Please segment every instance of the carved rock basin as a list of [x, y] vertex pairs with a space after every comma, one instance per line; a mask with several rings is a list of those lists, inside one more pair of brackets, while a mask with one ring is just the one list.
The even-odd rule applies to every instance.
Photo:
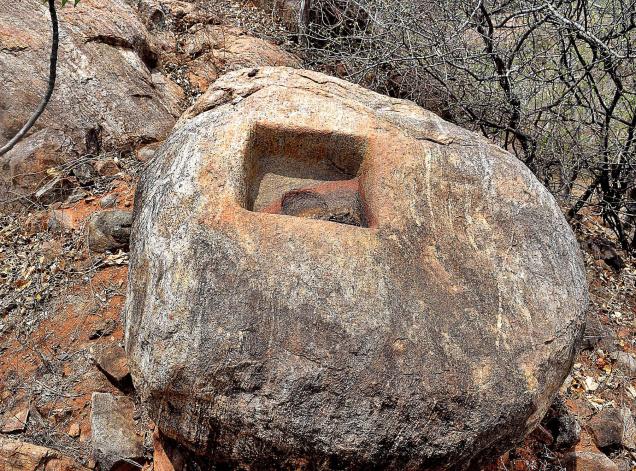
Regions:
[[125, 323], [127, 351], [135, 384], [147, 409], [164, 434], [218, 463], [262, 469], [289, 467], [324, 468], [465, 469], [511, 446], [538, 423], [570, 368], [587, 304], [587, 288], [577, 242], [550, 194], [518, 159], [474, 134], [450, 124], [411, 103], [385, 97], [319, 73], [282, 68], [232, 72], [218, 80], [183, 118], [143, 175], [136, 200]]

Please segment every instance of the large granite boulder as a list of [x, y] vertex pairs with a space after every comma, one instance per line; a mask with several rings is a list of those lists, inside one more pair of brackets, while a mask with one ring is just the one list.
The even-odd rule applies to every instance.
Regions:
[[465, 469], [512, 445], [541, 420], [569, 369], [582, 329], [588, 294], [577, 242], [552, 197], [520, 161], [480, 137], [448, 123], [409, 102], [388, 98], [322, 74], [283, 68], [236, 71], [220, 78], [180, 121], [143, 176], [138, 191], [133, 222], [130, 273], [125, 320], [126, 346], [134, 382], [150, 415], [164, 434], [219, 463], [262, 469], [299, 466], [326, 468]]

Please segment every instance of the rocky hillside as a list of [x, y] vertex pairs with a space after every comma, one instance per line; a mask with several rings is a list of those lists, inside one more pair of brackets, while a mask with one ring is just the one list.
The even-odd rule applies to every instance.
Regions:
[[[258, 2], [259, 7], [227, 1], [114, 0], [107, 3], [85, 0], [77, 7], [60, 10], [61, 44], [58, 85], [52, 101], [33, 131], [0, 161], [0, 461], [0, 470], [154, 469], [158, 470], [215, 469], [210, 463], [161, 433], [139, 400], [141, 392], [134, 389], [125, 352], [122, 318], [128, 284], [129, 245], [135, 192], [139, 178], [177, 122], [183, 123], [220, 102], [213, 101], [235, 85], [216, 80], [228, 71], [269, 66], [303, 67], [283, 29], [270, 14], [278, 3]], [[516, 447], [480, 466], [483, 470], [630, 470], [636, 466], [636, 300], [635, 296], [636, 265], [612, 244], [610, 234], [594, 214], [587, 212], [575, 228], [584, 255], [591, 300], [585, 333], [571, 370], [544, 419]], [[4, 143], [25, 121], [45, 88], [49, 31], [46, 9], [36, 0], [17, 2], [0, 1], [0, 143]], [[490, 369], [506, 368], [503, 360], [492, 364]], [[202, 96], [212, 85], [219, 94]], [[432, 361], [429, 370], [444, 369]], [[293, 14], [283, 17], [289, 27]], [[582, 300], [571, 299], [572, 307]]]

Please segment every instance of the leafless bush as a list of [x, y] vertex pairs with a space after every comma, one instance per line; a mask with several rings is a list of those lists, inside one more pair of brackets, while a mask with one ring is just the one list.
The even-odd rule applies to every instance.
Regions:
[[635, 149], [636, 107], [636, 0], [559, 0], [436, 0], [304, 0], [302, 4], [298, 42], [313, 65], [395, 97], [411, 99], [452, 121], [479, 131], [522, 159], [566, 207], [568, 216], [574, 219], [585, 205], [599, 212], [625, 249], [636, 251], [636, 239], [633, 222], [636, 217]]

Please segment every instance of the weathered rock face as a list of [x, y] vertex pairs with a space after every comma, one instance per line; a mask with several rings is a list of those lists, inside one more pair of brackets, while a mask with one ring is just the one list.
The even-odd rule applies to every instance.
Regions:
[[138, 5], [138, 14], [155, 39], [160, 49], [161, 59], [179, 68], [182, 75], [181, 79], [186, 81], [185, 87], [198, 92], [204, 92], [210, 84], [224, 72], [255, 66], [280, 66], [299, 67], [300, 61], [294, 56], [268, 41], [249, 35], [244, 30], [224, 25], [214, 5], [209, 2], [196, 2], [188, 3], [177, 0], [139, 0]]
[[[146, 171], [138, 191], [132, 235], [130, 276], [125, 321], [127, 351], [133, 379], [152, 417], [164, 434], [220, 462], [251, 464], [254, 469], [303, 464], [328, 468], [461, 469], [476, 465], [485, 455], [505, 449], [538, 423], [568, 371], [583, 322], [588, 294], [577, 242], [550, 194], [517, 159], [481, 138], [448, 123], [409, 102], [388, 98], [321, 74], [284, 68], [265, 68], [232, 73], [220, 78], [183, 118]], [[354, 218], [338, 220], [342, 208]]]
[[[96, 153], [101, 150], [130, 148], [137, 144], [162, 140], [172, 127], [179, 112], [178, 106], [181, 90], [154, 69], [158, 59], [145, 29], [130, 6], [122, 0], [104, 2], [85, 0], [77, 6], [60, 9], [60, 48], [56, 89], [50, 103], [31, 134], [16, 148], [0, 160], [5, 177], [10, 169], [16, 188], [33, 191], [32, 181], [19, 181], [21, 173], [13, 170], [34, 153], [55, 149], [54, 158], [65, 160], [82, 153]], [[46, 88], [51, 33], [47, 7], [36, 0], [26, 0], [18, 3], [5, 0], [0, 0], [0, 87], [0, 142], [5, 143], [21, 128], [38, 104]], [[41, 174], [29, 176], [30, 180], [43, 178]], [[42, 135], [38, 130], [46, 130], [46, 135]]]
[[[205, 91], [222, 71], [251, 66], [272, 65], [299, 66], [299, 60], [276, 45], [221, 24], [221, 20], [210, 12], [212, 7], [172, 0], [147, 0], [136, 2], [117, 0], [107, 3], [85, 0], [77, 6], [60, 9], [60, 48], [56, 89], [51, 102], [31, 133], [8, 154], [0, 158], [0, 203], [16, 200], [34, 192], [51, 177], [46, 171], [81, 155], [113, 150], [142, 152], [164, 139], [172, 127], [186, 100], [184, 90], [194, 94]], [[25, 122], [38, 104], [46, 88], [51, 31], [46, 5], [33, 0], [27, 0], [16, 5], [6, 0], [0, 0], [0, 81], [4, 84], [0, 91], [0, 145], [8, 141]]]
[[[179, 111], [174, 104], [176, 88], [160, 87], [153, 80], [153, 70], [157, 63], [157, 58], [145, 29], [132, 9], [122, 0], [105, 3], [91, 0], [81, 2], [76, 8], [60, 9], [60, 47], [56, 93], [35, 129], [55, 129], [69, 134], [84, 151], [91, 152], [98, 145], [112, 148], [137, 142], [160, 140], [170, 130]], [[46, 87], [50, 38], [50, 22], [47, 11], [40, 2], [28, 0], [18, 3], [2, 0], [0, 6], [0, 78], [5, 85], [0, 92], [0, 139], [6, 141], [21, 127], [36, 107]]]
[[89, 220], [87, 225], [88, 233], [88, 245], [91, 250], [97, 252], [111, 251], [128, 247], [130, 235], [132, 216], [129, 211], [117, 210], [106, 210], [94, 214]]
[[114, 396], [108, 393], [95, 392], [92, 397], [91, 424], [93, 455], [101, 470], [131, 469], [126, 463], [132, 461], [138, 463], [143, 463], [144, 450], [142, 437], [137, 434], [133, 420], [134, 406], [131, 400], [124, 396]]
[[185, 52], [196, 59], [190, 63], [190, 80], [198, 84], [200, 89], [206, 90], [209, 83], [216, 79], [221, 71], [230, 71], [253, 66], [282, 66], [297, 67], [301, 64], [297, 58], [278, 47], [262, 39], [251, 36], [238, 29], [207, 25], [203, 25], [193, 29], [192, 35], [186, 40], [184, 46]]

